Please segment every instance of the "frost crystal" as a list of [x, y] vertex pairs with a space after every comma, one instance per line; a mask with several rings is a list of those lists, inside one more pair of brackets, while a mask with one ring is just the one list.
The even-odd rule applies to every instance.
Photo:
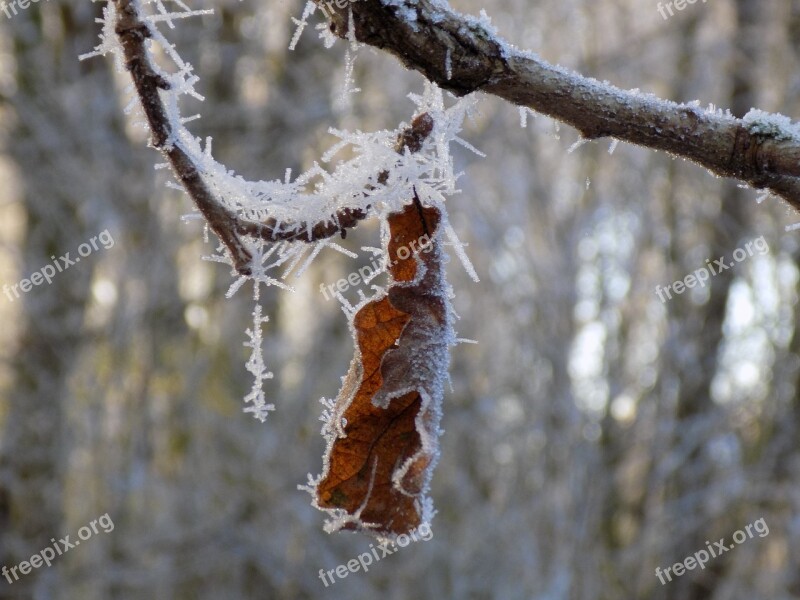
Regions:
[[258, 301], [258, 283], [254, 287], [254, 299], [256, 303], [253, 313], [253, 328], [245, 331], [249, 339], [244, 345], [251, 348], [251, 355], [246, 364], [247, 370], [253, 375], [254, 379], [250, 393], [244, 399], [245, 403], [252, 403], [252, 406], [245, 407], [244, 412], [253, 413], [254, 417], [264, 422], [269, 412], [275, 409], [274, 404], [266, 404], [262, 381], [273, 378], [273, 374], [268, 371], [263, 360], [262, 347], [262, 334], [261, 325], [268, 321], [268, 316], [262, 316], [262, 308]]
[[289, 44], [289, 50], [295, 50], [303, 31], [307, 25], [307, 19], [315, 12], [316, 6], [312, 1], [307, 2], [302, 15], [300, 19], [292, 19], [296, 26], [295, 32]]

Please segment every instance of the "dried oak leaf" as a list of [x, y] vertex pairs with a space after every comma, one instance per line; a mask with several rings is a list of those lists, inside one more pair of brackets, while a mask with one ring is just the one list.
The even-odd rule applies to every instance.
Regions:
[[422, 207], [416, 196], [414, 202], [388, 218], [390, 236], [387, 248], [390, 282], [386, 290], [364, 303], [356, 312], [351, 323], [356, 350], [327, 426], [329, 441], [323, 461], [323, 472], [316, 486], [315, 505], [334, 514], [333, 529], [367, 530], [377, 535], [389, 537], [409, 532], [432, 517], [432, 504], [426, 496], [432, 471], [437, 458], [441, 402], [449, 364], [449, 345], [452, 338], [450, 312], [442, 269], [442, 257], [439, 229], [441, 216], [437, 208]]

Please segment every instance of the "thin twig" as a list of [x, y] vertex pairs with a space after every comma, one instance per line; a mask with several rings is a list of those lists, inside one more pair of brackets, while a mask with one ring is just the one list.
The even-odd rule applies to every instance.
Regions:
[[331, 30], [342, 38], [348, 37], [350, 13], [356, 40], [394, 54], [407, 68], [418, 71], [442, 88], [459, 95], [482, 91], [546, 115], [575, 127], [585, 139], [609, 137], [680, 156], [703, 166], [715, 174], [740, 180], [755, 188], [768, 189], [800, 210], [800, 136], [779, 127], [751, 127], [742, 119], [621, 89], [549, 64], [531, 53], [520, 51], [503, 40], [479, 20], [465, 17], [435, 0], [366, 0], [350, 3], [343, 10], [323, 0], [314, 0], [320, 6], [325, 6]]
[[[126, 68], [130, 72], [134, 86], [151, 131], [151, 144], [163, 153], [177, 177], [213, 231], [229, 251], [234, 267], [242, 275], [252, 275], [251, 255], [241, 237], [257, 238], [268, 242], [291, 241], [315, 242], [339, 234], [345, 237], [347, 229], [354, 227], [369, 215], [369, 206], [364, 209], [343, 209], [332, 215], [330, 219], [314, 224], [300, 222], [289, 228], [272, 218], [262, 222], [251, 221], [243, 218], [222, 204], [209, 187], [203, 177], [203, 171], [173, 137], [173, 128], [158, 90], [170, 90], [170, 83], [156, 72], [146, 46], [146, 40], [152, 36], [150, 26], [138, 11], [137, 4], [131, 0], [115, 0], [117, 16], [115, 32], [124, 50]], [[419, 151], [433, 128], [433, 119], [425, 113], [416, 117], [410, 126], [398, 136], [396, 149], [399, 153]], [[384, 183], [387, 175], [380, 172], [378, 182]]]

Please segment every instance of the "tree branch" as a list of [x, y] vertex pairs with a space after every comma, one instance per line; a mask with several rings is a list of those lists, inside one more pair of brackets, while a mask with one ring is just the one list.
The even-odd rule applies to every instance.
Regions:
[[343, 38], [348, 35], [348, 11], [352, 10], [355, 39], [384, 50], [399, 58], [406, 67], [417, 71], [436, 84], [459, 95], [483, 91], [574, 126], [586, 140], [609, 136], [623, 141], [671, 153], [698, 163], [717, 175], [738, 179], [756, 188], [767, 189], [800, 210], [800, 130], [784, 127], [780, 115], [769, 121], [755, 122], [703, 110], [695, 106], [665, 101], [618, 88], [549, 64], [530, 52], [521, 51], [506, 43], [478, 19], [462, 15], [433, 0], [360, 0], [340, 9], [322, 0], [315, 0], [331, 21], [331, 31]]
[[[240, 237], [247, 236], [270, 242], [289, 241], [315, 242], [339, 234], [344, 238], [347, 230], [368, 216], [368, 209], [343, 209], [331, 216], [329, 220], [317, 223], [299, 223], [288, 229], [271, 218], [264, 222], [246, 220], [220, 202], [204, 180], [201, 169], [192, 158], [173, 138], [173, 128], [159, 90], [170, 90], [170, 83], [155, 70], [145, 41], [152, 36], [150, 26], [138, 11], [138, 3], [131, 0], [114, 0], [117, 13], [115, 33], [123, 47], [126, 67], [131, 75], [134, 86], [151, 131], [151, 144], [165, 156], [177, 177], [213, 231], [229, 251], [234, 267], [241, 274], [250, 276], [252, 256]], [[433, 119], [424, 113], [414, 118], [411, 125], [399, 135], [395, 147], [398, 153], [419, 151], [423, 142], [433, 130]], [[387, 173], [378, 173], [378, 181], [384, 184]]]

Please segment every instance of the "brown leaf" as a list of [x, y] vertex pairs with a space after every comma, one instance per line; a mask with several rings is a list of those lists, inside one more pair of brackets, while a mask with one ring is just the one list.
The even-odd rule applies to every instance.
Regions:
[[448, 347], [451, 337], [449, 313], [443, 277], [439, 235], [440, 213], [436, 208], [423, 208], [416, 197], [403, 211], [389, 215], [388, 259], [391, 282], [386, 292], [365, 303], [354, 315], [352, 323], [356, 352], [335, 404], [330, 426], [332, 432], [324, 459], [324, 470], [317, 485], [315, 502], [318, 507], [329, 511], [341, 521], [334, 528], [368, 530], [383, 536], [407, 533], [431, 518], [432, 509], [426, 495], [432, 469], [437, 458], [441, 399], [449, 361]]

